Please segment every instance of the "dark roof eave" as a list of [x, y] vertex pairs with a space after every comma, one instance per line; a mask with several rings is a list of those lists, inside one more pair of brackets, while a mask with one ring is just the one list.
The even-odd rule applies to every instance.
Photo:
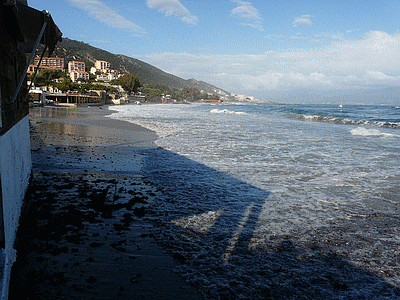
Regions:
[[16, 22], [19, 28], [18, 32], [20, 36], [24, 43], [26, 53], [27, 52], [32, 52], [34, 46], [39, 36], [44, 23], [47, 22], [47, 25], [44, 33], [41, 39], [40, 43], [48, 47], [49, 51], [49, 57], [54, 50], [56, 44], [62, 40], [62, 33], [56, 25], [53, 20], [50, 14], [46, 11], [40, 11], [20, 3], [16, 3], [14, 7], [9, 7], [13, 14]]

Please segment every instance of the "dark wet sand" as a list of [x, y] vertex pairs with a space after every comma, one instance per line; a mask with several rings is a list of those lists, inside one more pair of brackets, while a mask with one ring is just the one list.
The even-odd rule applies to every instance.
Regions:
[[32, 183], [28, 193], [17, 236], [17, 260], [12, 269], [9, 299], [202, 299], [198, 289], [188, 284], [172, 270], [179, 264], [156, 243], [153, 233], [153, 226], [148, 217], [151, 212], [150, 208], [159, 192], [148, 183], [141, 172], [141, 155], [139, 149], [155, 147], [153, 143], [157, 136], [153, 132], [133, 124], [103, 117], [110, 111], [95, 107], [91, 108], [35, 108], [30, 112], [33, 171]]

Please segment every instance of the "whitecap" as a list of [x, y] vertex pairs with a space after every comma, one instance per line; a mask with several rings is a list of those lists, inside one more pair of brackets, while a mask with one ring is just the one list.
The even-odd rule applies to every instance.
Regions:
[[232, 114], [243, 115], [247, 115], [247, 113], [243, 112], [238, 112], [226, 109], [221, 109], [223, 110], [217, 109], [213, 109], [209, 112], [211, 113], [224, 114]]
[[396, 136], [396, 135], [388, 133], [382, 132], [376, 129], [368, 129], [364, 127], [357, 127], [357, 128], [350, 130], [351, 134], [355, 136], [384, 136], [389, 137]]

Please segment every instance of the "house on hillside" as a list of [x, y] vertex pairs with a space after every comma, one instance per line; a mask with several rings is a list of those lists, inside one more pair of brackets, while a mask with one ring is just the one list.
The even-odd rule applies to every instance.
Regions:
[[100, 81], [109, 82], [115, 79], [117, 79], [121, 76], [119, 71], [111, 69], [111, 65], [109, 62], [96, 60], [95, 65], [95, 66], [90, 69], [90, 73], [95, 74], [96, 76], [96, 81]]
[[[26, 76], [29, 66], [32, 62], [39, 43], [43, 44], [49, 51], [51, 55], [57, 42], [61, 40], [61, 33], [47, 11], [42, 12], [29, 7], [26, 0], [0, 0], [0, 107], [0, 290], [1, 299], [8, 299], [8, 288], [12, 264], [16, 259], [16, 251], [14, 247], [15, 238], [24, 197], [29, 181], [31, 173], [31, 164], [29, 122], [28, 118], [29, 108], [28, 89], [26, 81]], [[26, 53], [30, 53], [28, 63], [26, 59]]]
[[54, 68], [47, 66], [42, 66], [41, 64], [39, 68], [38, 65], [32, 64], [30, 64], [27, 71], [27, 75], [31, 75], [37, 72], [40, 72], [40, 70], [49, 69], [50, 69], [54, 70]]
[[87, 80], [89, 79], [89, 73], [85, 71], [85, 62], [71, 61], [68, 63], [68, 72], [72, 82], [76, 82], [77, 81], [81, 78]]
[[68, 64], [68, 71], [69, 73], [75, 71], [85, 71], [85, 63], [83, 62], [73, 61], [69, 61]]
[[69, 73], [70, 79], [71, 77], [72, 82], [76, 82], [80, 79], [88, 80], [89, 78], [89, 73], [88, 73], [84, 71], [77, 71], [77, 70]]
[[44, 67], [48, 67], [51, 69], [59, 70], [63, 71], [65, 70], [64, 66], [65, 66], [64, 62], [64, 58], [50, 57], [43, 57], [41, 61], [39, 56], [36, 56], [34, 60], [34, 65], [36, 65], [36, 67], [39, 63], [40, 61], [40, 68]]
[[96, 70], [101, 72], [104, 73], [108, 73], [108, 72], [110, 69], [111, 65], [110, 63], [106, 61], [102, 61], [96, 60], [95, 65]]

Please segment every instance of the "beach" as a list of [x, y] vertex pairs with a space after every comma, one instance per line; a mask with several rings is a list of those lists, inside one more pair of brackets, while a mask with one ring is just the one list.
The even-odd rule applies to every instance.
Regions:
[[[308, 108], [314, 116], [315, 106], [301, 106], [302, 115], [293, 115], [294, 106], [229, 104], [223, 105], [193, 104], [189, 105], [128, 105], [116, 107], [61, 108], [55, 107], [36, 108], [30, 111], [33, 170], [33, 180], [28, 195], [17, 238], [17, 261], [12, 272], [10, 299], [18, 297], [29, 299], [323, 299], [400, 299], [400, 289], [398, 171], [398, 129], [377, 124], [360, 126], [360, 120], [344, 123], [336, 119], [308, 118], [303, 112]], [[323, 106], [336, 114], [336, 108]]]
[[104, 117], [111, 112], [105, 107], [72, 108], [52, 107], [32, 108], [30, 113], [33, 172], [32, 182], [27, 194], [18, 232], [16, 245], [18, 260], [13, 266], [9, 299], [200, 299], [201, 293], [194, 287], [186, 283], [174, 270], [179, 262], [158, 245], [153, 234], [153, 223], [149, 222], [150, 207], [159, 192], [148, 183], [141, 172], [142, 156], [136, 152], [154, 147], [155, 134], [151, 131], [130, 123]]

